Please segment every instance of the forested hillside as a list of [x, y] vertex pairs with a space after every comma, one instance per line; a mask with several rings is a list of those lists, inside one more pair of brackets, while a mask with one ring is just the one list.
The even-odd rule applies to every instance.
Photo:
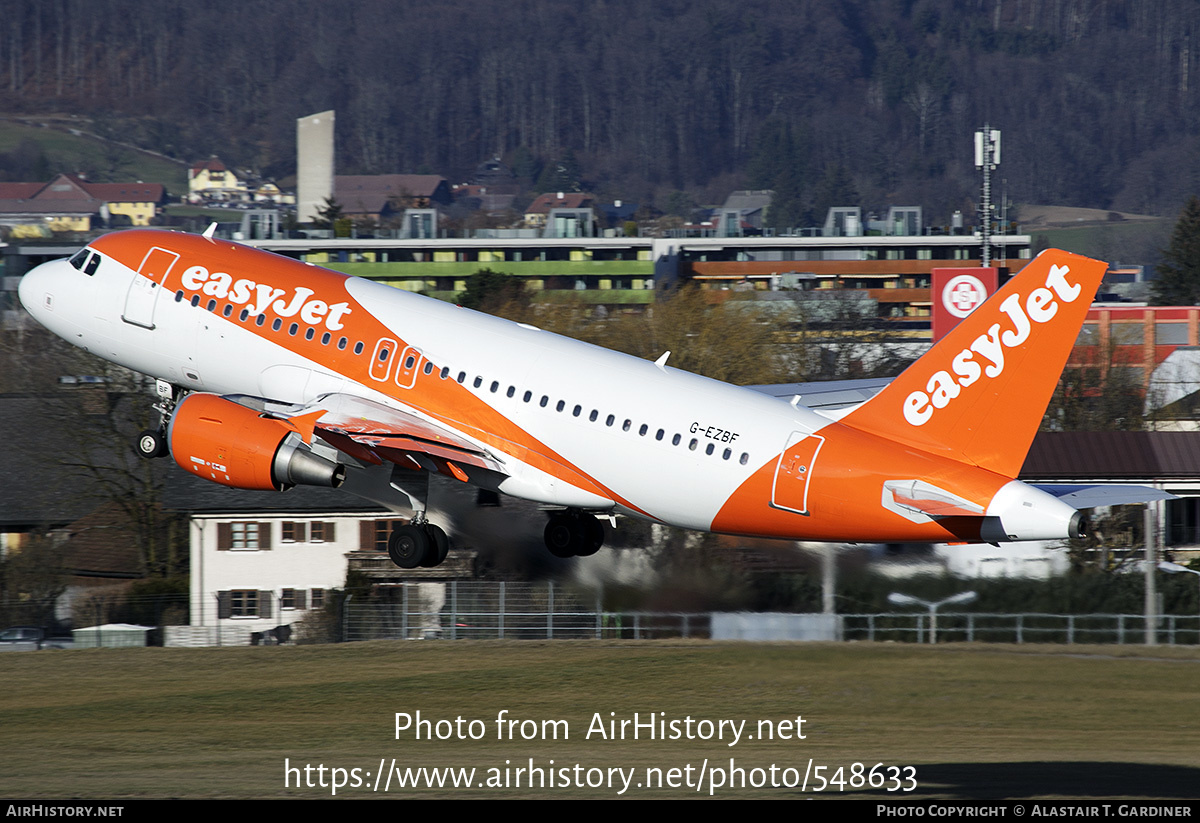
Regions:
[[213, 154], [277, 177], [294, 171], [294, 118], [330, 107], [338, 112], [339, 172], [435, 171], [459, 182], [483, 159], [499, 155], [532, 181], [546, 164], [566, 159], [578, 165], [580, 184], [600, 193], [678, 206], [719, 200], [734, 186], [773, 187], [788, 194], [801, 216], [843, 175], [865, 206], [918, 202], [940, 221], [955, 208], [970, 208], [975, 187], [971, 131], [987, 122], [1004, 131], [1002, 176], [1013, 199], [1173, 215], [1200, 180], [1200, 55], [1193, 55], [1192, 33], [1200, 34], [1200, 5], [1190, 0], [741, 0], [611, 0], [487, 2], [483, 0], [199, 3], [180, 0], [1, 0], [0, 108], [16, 114], [78, 113], [115, 136], [189, 160]]

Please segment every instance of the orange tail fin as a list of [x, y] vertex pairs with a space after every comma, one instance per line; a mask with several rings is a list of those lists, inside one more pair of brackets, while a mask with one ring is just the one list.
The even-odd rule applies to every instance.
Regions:
[[844, 424], [1013, 477], [1019, 472], [1106, 269], [1105, 263], [1055, 249], [1042, 253], [881, 392], [841, 420]]

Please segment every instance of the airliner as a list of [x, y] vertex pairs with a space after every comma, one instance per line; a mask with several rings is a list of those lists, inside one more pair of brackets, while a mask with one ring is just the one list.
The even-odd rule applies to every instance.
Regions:
[[296, 485], [337, 486], [405, 513], [409, 522], [394, 529], [387, 544], [392, 561], [404, 568], [438, 565], [450, 549], [445, 527], [426, 518], [430, 475], [435, 473], [486, 490], [536, 501], [546, 510], [545, 544], [556, 557], [591, 556], [604, 542], [603, 520], [631, 517], [688, 529], [758, 537], [841, 542], [1004, 542], [1082, 537], [1085, 508], [1169, 497], [1142, 487], [1035, 487], [1015, 480], [1107, 265], [1058, 250], [1043, 252], [910, 367], [865, 400], [840, 407], [818, 403], [822, 389], [785, 399], [672, 368], [667, 352], [654, 363], [216, 237], [139, 229], [104, 234], [69, 258], [42, 264], [22, 277], [18, 296], [43, 326], [79, 347], [155, 379], [159, 426], [138, 436], [135, 448], [148, 459], [167, 455], [194, 475], [235, 488], [283, 491]]

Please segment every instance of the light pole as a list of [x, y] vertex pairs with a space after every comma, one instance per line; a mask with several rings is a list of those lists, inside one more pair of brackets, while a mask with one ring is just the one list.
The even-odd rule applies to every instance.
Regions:
[[895, 605], [917, 605], [926, 607], [929, 611], [930, 617], [930, 643], [935, 645], [937, 633], [937, 612], [940, 607], [947, 605], [954, 605], [972, 602], [977, 598], [977, 593], [973, 591], [966, 591], [939, 601], [928, 601], [898, 592], [889, 593], [888, 601]]

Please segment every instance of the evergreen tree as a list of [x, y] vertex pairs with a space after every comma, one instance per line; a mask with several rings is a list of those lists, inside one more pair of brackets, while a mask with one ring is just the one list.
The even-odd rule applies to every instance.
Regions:
[[747, 182], [751, 189], [773, 191], [772, 198], [766, 217], [766, 225], [779, 230], [803, 226], [804, 152], [804, 139], [795, 137], [790, 125], [779, 119], [772, 119], [765, 124], [758, 137], [747, 169]]
[[313, 220], [313, 224], [320, 228], [336, 228], [337, 222], [343, 218], [343, 207], [331, 196], [326, 196], [324, 199], [324, 205], [316, 209], [317, 218]]
[[545, 166], [537, 182], [536, 189], [540, 192], [577, 192], [582, 191], [578, 164], [572, 151], [568, 151], [565, 156]]
[[829, 209], [836, 206], [853, 206], [858, 205], [859, 194], [850, 175], [841, 163], [827, 165], [825, 176], [817, 186], [810, 218], [813, 225], [823, 225]]
[[487, 313], [504, 315], [507, 309], [528, 305], [529, 299], [521, 279], [487, 268], [476, 271], [468, 280], [465, 291], [459, 293], [457, 301], [459, 305]]
[[1200, 198], [1192, 196], [1184, 208], [1175, 226], [1169, 246], [1163, 253], [1163, 261], [1158, 265], [1157, 277], [1152, 287], [1154, 302], [1159, 305], [1200, 305]]

